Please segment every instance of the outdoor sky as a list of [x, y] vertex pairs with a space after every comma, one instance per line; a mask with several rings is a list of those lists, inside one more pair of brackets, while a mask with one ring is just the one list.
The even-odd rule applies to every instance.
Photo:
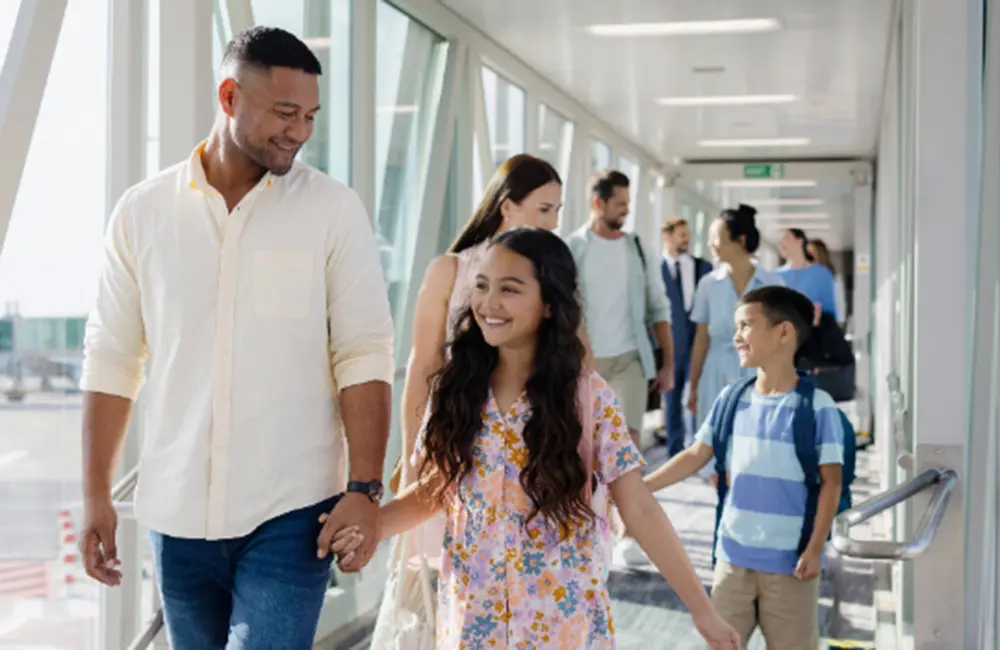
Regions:
[[[106, 208], [105, 190], [106, 132], [107, 30], [108, 13], [107, 0], [69, 0], [68, 6], [8, 230], [0, 255], [0, 317], [8, 302], [17, 301], [24, 316], [73, 316], [86, 314], [95, 292]], [[0, 0], [0, 61], [5, 59], [19, 4], [18, 0]]]

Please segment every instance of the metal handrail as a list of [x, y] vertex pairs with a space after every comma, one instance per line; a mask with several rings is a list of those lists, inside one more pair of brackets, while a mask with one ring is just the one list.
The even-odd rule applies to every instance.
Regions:
[[132, 497], [138, 481], [138, 465], [126, 473], [124, 477], [117, 483], [113, 487], [111, 493], [112, 502], [119, 514], [126, 517], [133, 517], [133, 504]]
[[[132, 497], [138, 481], [138, 465], [126, 473], [124, 477], [115, 484], [111, 491], [111, 497], [114, 505], [120, 516], [133, 517], [134, 512]], [[164, 626], [164, 617], [162, 607], [155, 611], [153, 616], [139, 635], [132, 641], [127, 650], [145, 650], [152, 645], [157, 635]]]
[[[916, 558], [928, 550], [941, 524], [952, 493], [958, 482], [958, 474], [954, 470], [943, 468], [930, 468], [909, 481], [875, 496], [837, 516], [834, 521], [834, 533], [831, 541], [833, 546], [840, 554], [851, 557], [876, 560], [906, 560]], [[932, 487], [936, 488], [912, 541], [896, 542], [870, 540], [856, 540], [849, 537], [850, 529]]]
[[164, 626], [164, 618], [162, 609], [158, 609], [141, 634], [132, 641], [127, 650], [146, 650], [154, 641], [156, 636]]

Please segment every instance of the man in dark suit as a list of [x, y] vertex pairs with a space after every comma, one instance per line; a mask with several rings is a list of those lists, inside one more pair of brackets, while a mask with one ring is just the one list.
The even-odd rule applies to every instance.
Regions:
[[675, 361], [674, 370], [675, 374], [674, 389], [663, 394], [665, 414], [665, 441], [671, 457], [685, 449], [686, 432], [684, 404], [682, 398], [690, 372], [691, 354], [696, 328], [690, 318], [693, 307], [696, 287], [701, 278], [712, 271], [712, 264], [705, 260], [688, 254], [691, 233], [688, 223], [680, 217], [667, 221], [662, 230], [664, 244], [661, 271], [666, 292], [671, 304], [673, 337]]

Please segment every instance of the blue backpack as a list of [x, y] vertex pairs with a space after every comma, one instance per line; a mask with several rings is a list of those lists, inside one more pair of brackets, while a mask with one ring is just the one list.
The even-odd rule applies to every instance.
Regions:
[[[800, 396], [798, 407], [793, 419], [793, 432], [796, 454], [803, 470], [807, 489], [806, 509], [798, 549], [799, 554], [804, 551], [812, 535], [820, 487], [819, 458], [815, 441], [815, 415], [812, 402], [817, 385], [811, 376], [801, 373], [795, 390]], [[727, 452], [741, 395], [756, 382], [756, 376], [736, 381], [727, 393], [716, 414], [717, 419], [713, 426], [712, 437], [717, 484], [718, 502], [716, 508], [712, 553], [713, 567], [715, 563], [719, 527], [728, 490], [726, 471]], [[842, 489], [837, 515], [852, 507], [851, 485], [855, 479], [856, 465], [856, 443], [854, 427], [844, 413], [838, 409], [844, 433], [844, 460], [842, 468]]]

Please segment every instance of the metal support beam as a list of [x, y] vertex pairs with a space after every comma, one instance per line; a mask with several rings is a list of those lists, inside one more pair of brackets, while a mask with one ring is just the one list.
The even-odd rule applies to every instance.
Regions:
[[375, 218], [376, 178], [375, 160], [376, 144], [376, 126], [375, 117], [376, 95], [377, 55], [376, 47], [377, 37], [376, 29], [378, 4], [370, 0], [353, 0], [351, 7], [350, 95], [351, 99], [350, 116], [350, 151], [351, 159], [350, 184], [360, 197], [374, 223]]
[[236, 34], [256, 24], [251, 0], [225, 0], [226, 10], [231, 35]]
[[188, 158], [196, 144], [208, 136], [213, 123], [215, 110], [213, 58], [213, 3], [202, 0], [152, 0], [159, 2], [159, 62], [160, 168], [164, 169]]
[[[903, 8], [913, 14], [914, 137], [913, 146], [915, 178], [913, 200], [915, 223], [914, 274], [914, 322], [912, 422], [918, 470], [931, 465], [956, 468], [963, 476], [960, 501], [950, 507], [938, 537], [926, 556], [913, 564], [913, 619], [916, 650], [939, 650], [972, 647], [964, 637], [965, 570], [981, 571], [980, 567], [968, 563], [965, 540], [969, 515], [961, 504], [972, 486], [964, 477], [971, 436], [969, 409], [975, 353], [971, 334], [976, 301], [974, 260], [978, 249], [982, 137], [983, 7], [982, 0], [925, 0]], [[954, 264], [942, 264], [939, 251], [947, 251]]]
[[412, 264], [408, 283], [397, 352], [396, 367], [404, 367], [411, 348], [412, 320], [420, 282], [428, 265], [435, 254], [442, 219], [449, 166], [455, 129], [456, 116], [459, 110], [460, 88], [465, 75], [466, 54], [464, 45], [452, 42], [447, 45], [448, 50], [442, 72], [436, 71], [431, 82], [437, 89], [430, 91], [429, 96], [437, 98], [428, 138], [424, 139], [427, 145], [420, 167], [422, 176], [421, 191], [416, 214], [420, 215], [421, 223], [413, 244]]
[[987, 11], [983, 114], [984, 118], [982, 176], [987, 181], [982, 184], [980, 213], [974, 253], [976, 260], [974, 280], [976, 299], [972, 347], [975, 351], [972, 370], [967, 485], [976, 487], [967, 494], [968, 516], [965, 539], [967, 559], [964, 622], [966, 648], [1000, 648], [1000, 480], [996, 471], [1000, 464], [1000, 329], [1000, 263], [997, 253], [1000, 248], [1000, 187], [995, 181], [1000, 175], [1000, 11]]
[[0, 76], [0, 150], [3, 154], [0, 158], [0, 250], [2, 250], [30, 146], [67, 5], [67, 0], [21, 0]]
[[[131, 0], [112, 0], [109, 4], [108, 99], [107, 105], [109, 130], [107, 143], [106, 206], [114, 206], [127, 189], [143, 179], [146, 166], [148, 59], [147, 2]], [[137, 522], [131, 518], [120, 517], [117, 544], [123, 571], [122, 585], [115, 589], [101, 588], [99, 635], [99, 648], [126, 648], [139, 633], [142, 616], [141, 608], [143, 543]], [[116, 472], [117, 477], [122, 477], [138, 465], [141, 448], [141, 434], [142, 406], [140, 401], [134, 408], [123, 450]]]
[[854, 269], [852, 323], [852, 330], [856, 364], [855, 374], [857, 391], [856, 400], [858, 411], [858, 435], [863, 436], [870, 435], [872, 428], [871, 329], [873, 302], [871, 259], [872, 248], [873, 190], [872, 175], [870, 165], [858, 166], [854, 174]]
[[[484, 189], [495, 171], [492, 153], [492, 144], [490, 140], [489, 124], [486, 111], [484, 87], [482, 77], [482, 62], [477, 50], [469, 47], [468, 66], [465, 72], [468, 88], [473, 104], [473, 114], [474, 132], [480, 175], [481, 185]], [[474, 197], [474, 201], [478, 201], [482, 197]]]

